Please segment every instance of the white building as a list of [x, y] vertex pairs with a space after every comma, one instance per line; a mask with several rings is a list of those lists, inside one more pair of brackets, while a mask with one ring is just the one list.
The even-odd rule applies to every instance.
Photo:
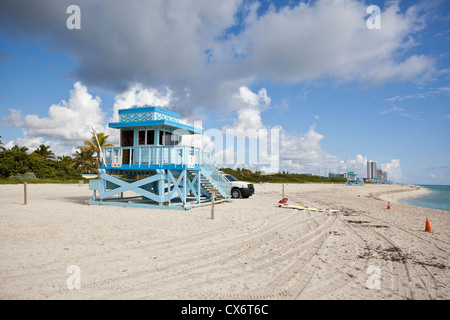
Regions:
[[367, 161], [367, 179], [372, 179], [377, 178], [377, 162], [375, 161]]

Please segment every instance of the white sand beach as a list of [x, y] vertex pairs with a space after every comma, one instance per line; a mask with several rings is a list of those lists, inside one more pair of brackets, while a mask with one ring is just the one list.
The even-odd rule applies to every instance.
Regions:
[[[400, 198], [413, 196], [427, 191], [416, 186], [386, 185], [349, 186], [333, 184], [285, 184], [285, 195], [292, 204], [341, 210], [335, 213], [311, 211], [277, 207], [282, 188], [280, 184], [255, 184], [256, 194], [248, 199], [239, 199], [215, 206], [215, 219], [211, 220], [210, 207], [201, 207], [186, 211], [175, 211], [88, 205], [83, 202], [93, 196], [86, 185], [28, 184], [28, 205], [23, 205], [23, 185], [0, 185], [1, 202], [0, 213], [0, 299], [262, 299], [450, 299], [449, 263], [450, 243], [450, 212], [417, 207], [398, 202]], [[73, 275], [66, 272], [70, 265], [80, 269], [80, 288], [69, 290], [67, 280]], [[432, 233], [424, 232], [427, 217], [431, 223]], [[386, 209], [390, 200], [391, 210]]]

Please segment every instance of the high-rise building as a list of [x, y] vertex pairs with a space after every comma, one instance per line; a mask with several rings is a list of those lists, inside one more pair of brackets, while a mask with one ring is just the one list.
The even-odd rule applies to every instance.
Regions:
[[382, 181], [383, 179], [383, 171], [382, 169], [378, 169], [376, 170], [377, 174], [376, 176], [379, 181]]
[[377, 169], [377, 162], [375, 161], [367, 161], [367, 179], [372, 179], [377, 178], [378, 174]]

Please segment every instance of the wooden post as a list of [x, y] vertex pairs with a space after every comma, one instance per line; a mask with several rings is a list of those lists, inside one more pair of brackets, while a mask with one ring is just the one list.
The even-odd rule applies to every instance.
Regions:
[[212, 190], [212, 195], [211, 210], [211, 219], [214, 219], [214, 213], [215, 197], [215, 190]]
[[83, 180], [79, 180], [78, 183], [79, 181], [79, 187], [82, 187], [83, 185]]
[[27, 203], [27, 182], [24, 182], [24, 205], [28, 204]]

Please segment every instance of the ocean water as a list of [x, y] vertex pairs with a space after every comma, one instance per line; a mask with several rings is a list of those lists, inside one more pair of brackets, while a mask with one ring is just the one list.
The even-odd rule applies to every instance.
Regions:
[[450, 211], [450, 185], [420, 185], [420, 186], [428, 189], [432, 192], [416, 198], [409, 198], [404, 201], [415, 206], [419, 206], [423, 207], [436, 209]]

